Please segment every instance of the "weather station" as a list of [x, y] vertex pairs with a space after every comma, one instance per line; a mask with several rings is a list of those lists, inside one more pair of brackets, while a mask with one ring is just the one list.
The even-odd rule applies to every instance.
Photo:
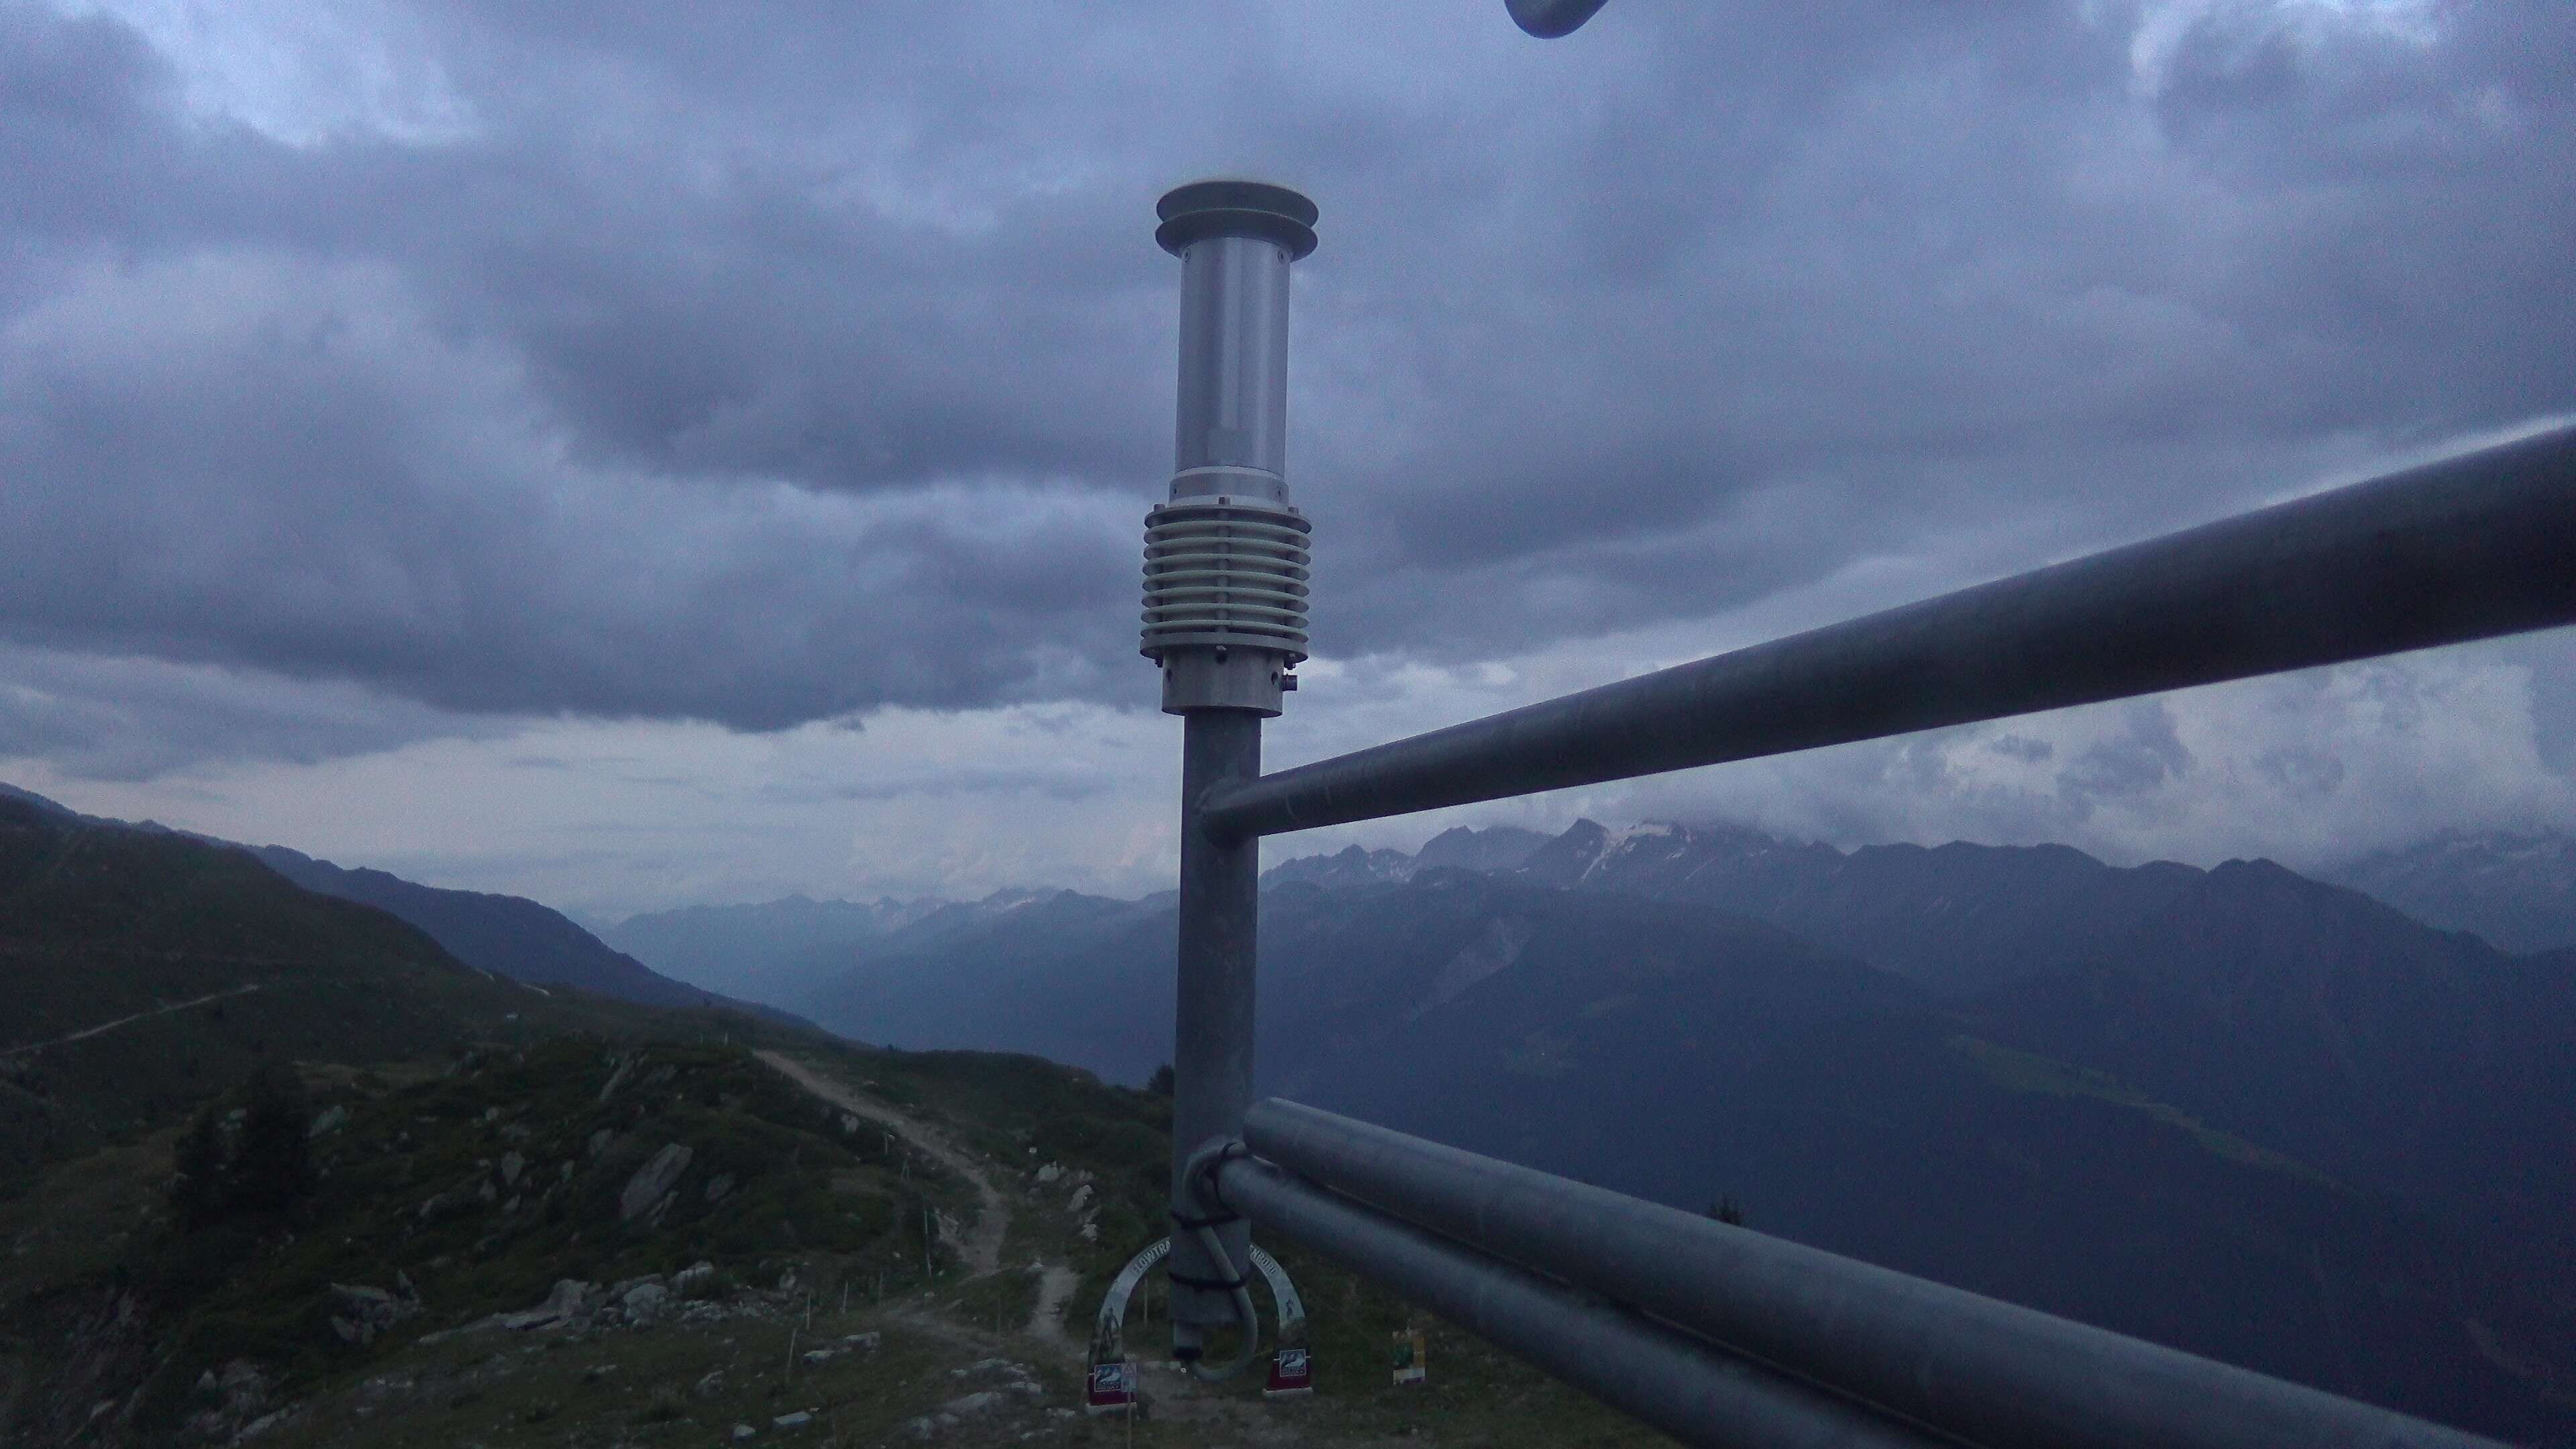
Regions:
[[[1174, 475], [1146, 524], [1142, 652], [1160, 666], [1163, 710], [1183, 717], [1170, 1235], [1133, 1258], [1102, 1304], [1092, 1346], [1092, 1406], [1133, 1410], [1139, 1382], [1124, 1339], [1129, 1300], [1157, 1265], [1169, 1283], [1172, 1361], [1203, 1381], [1235, 1377], [1261, 1354], [1254, 1279], [1268, 1278], [1276, 1305], [1272, 1386], [1312, 1384], [1296, 1290], [1249, 1236], [1255, 1225], [1695, 1446], [2163, 1445], [2224, 1449], [2373, 1444], [2495, 1449], [2492, 1439], [1666, 1206], [1252, 1092], [1261, 837], [1772, 756], [2576, 623], [2576, 428], [2565, 427], [1265, 776], [1260, 743], [1306, 656], [1312, 526], [1289, 497], [1286, 419], [1290, 271], [1316, 245], [1314, 203], [1271, 183], [1223, 178], [1183, 185], [1160, 199], [1156, 240], [1182, 262]], [[1600, 8], [1600, 0], [1509, 0], [1510, 13], [1532, 35], [1565, 35]], [[1397, 1383], [1420, 1380], [1424, 1343], [1399, 1335]]]
[[[1316, 205], [1289, 188], [1246, 179], [1208, 179], [1176, 188], [1159, 201], [1156, 242], [1182, 262], [1174, 475], [1146, 524], [1141, 652], [1160, 666], [1163, 710], [1185, 720], [1173, 1140], [1189, 1144], [1239, 1138], [1251, 1099], [1258, 839], [1222, 840], [1204, 828], [1189, 805], [1212, 787], [1259, 777], [1262, 721], [1279, 714], [1305, 653], [1311, 526], [1290, 500], [1286, 460], [1287, 362], [1291, 266], [1315, 249]], [[1124, 1312], [1139, 1282], [1158, 1265], [1170, 1281], [1172, 1358], [1202, 1380], [1230, 1379], [1259, 1358], [1262, 1338], [1250, 1280], [1263, 1279], [1274, 1303], [1270, 1395], [1310, 1392], [1312, 1367], [1298, 1294], [1276, 1260], [1252, 1246], [1244, 1219], [1199, 1204], [1177, 1153], [1170, 1206], [1173, 1234], [1144, 1249], [1115, 1280], [1097, 1317], [1087, 1408], [1104, 1413], [1134, 1403], [1139, 1384], [1124, 1349]], [[1210, 1334], [1232, 1327], [1238, 1336], [1234, 1358], [1215, 1365], [1205, 1355]]]

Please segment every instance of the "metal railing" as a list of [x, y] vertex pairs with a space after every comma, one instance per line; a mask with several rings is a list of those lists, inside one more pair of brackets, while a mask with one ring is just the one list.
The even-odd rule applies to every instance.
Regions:
[[1203, 804], [1207, 828], [1227, 837], [1279, 833], [1838, 744], [2550, 627], [2576, 620], [2576, 429], [2563, 429], [2018, 576], [1216, 790]]
[[1261, 720], [1278, 712], [1303, 651], [1308, 524], [1289, 504], [1283, 446], [1288, 265], [1313, 247], [1313, 204], [1276, 186], [1209, 181], [1166, 196], [1160, 240], [1185, 261], [1182, 402], [1172, 500], [1149, 518], [1145, 649], [1163, 668], [1165, 709], [1184, 717], [1170, 1278], [1175, 1356], [1197, 1364], [1209, 1329], [1239, 1322], [1248, 1360], [1256, 1328], [1243, 1286], [1252, 1224], [1343, 1263], [1691, 1444], [1855, 1446], [2469, 1446], [2491, 1441], [2197, 1357], [1294, 1105], [1250, 1099], [1260, 836], [1779, 753], [2576, 623], [2576, 427], [2557, 430], [1941, 597], [1268, 776], [1259, 773]]
[[[1184, 1213], [1240, 1217], [1366, 1274], [1688, 1442], [1710, 1445], [1964, 1443], [1992, 1446], [2484, 1445], [2471, 1435], [1675, 1211], [1274, 1100], [1249, 1107], [1241, 1130], [1194, 1142], [1178, 1173]], [[1230, 852], [1265, 834], [1666, 771], [2576, 622], [2576, 429], [2563, 429], [1929, 601], [1266, 777], [1203, 779], [1184, 804], [1185, 829]], [[1204, 901], [1182, 927], [1234, 912], [1248, 958], [1258, 904], [1246, 890], [1219, 913]], [[1219, 943], [1203, 937], [1183, 957], [1205, 962]]]

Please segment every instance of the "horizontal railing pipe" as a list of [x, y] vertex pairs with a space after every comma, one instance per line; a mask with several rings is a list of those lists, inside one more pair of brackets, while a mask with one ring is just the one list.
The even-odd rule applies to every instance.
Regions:
[[[1274, 1098], [1256, 1104], [1247, 1117], [1246, 1143], [1261, 1159], [1367, 1208], [1615, 1301], [1843, 1395], [1987, 1449], [2382, 1449], [2502, 1449], [2493, 1441], [2195, 1356]], [[1224, 1195], [1267, 1230], [1267, 1200], [1237, 1194], [1238, 1168], [1223, 1170]]]
[[2576, 623], [2576, 428], [2565, 428], [1783, 639], [1225, 787], [1207, 797], [1207, 827], [1229, 836], [1268, 835], [1818, 747]]
[[1545, 1365], [1547, 1371], [1689, 1444], [1719, 1449], [1930, 1449], [1950, 1442], [1892, 1420], [1621, 1309], [1374, 1212], [1306, 1182], [1270, 1163], [1238, 1156], [1219, 1165], [1214, 1181], [1223, 1205], [1252, 1219], [1260, 1228], [1330, 1258], [1463, 1328]]

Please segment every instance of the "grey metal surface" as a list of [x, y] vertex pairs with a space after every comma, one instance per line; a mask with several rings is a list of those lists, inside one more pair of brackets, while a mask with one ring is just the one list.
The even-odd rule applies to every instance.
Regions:
[[[1186, 1178], [1187, 1153], [1210, 1138], [1236, 1139], [1252, 1097], [1255, 953], [1258, 903], [1258, 842], [1217, 840], [1203, 829], [1196, 803], [1215, 782], [1258, 775], [1262, 716], [1241, 710], [1204, 710], [1184, 718], [1173, 1135], [1172, 1210], [1189, 1219], [1199, 1215]], [[1227, 1266], [1211, 1261], [1193, 1234], [1176, 1231], [1170, 1265], [1175, 1330], [1231, 1324], [1236, 1314], [1229, 1293], [1184, 1286], [1182, 1278], [1214, 1279], [1228, 1276]], [[1231, 1263], [1248, 1262], [1249, 1226], [1239, 1221], [1217, 1229]]]
[[1278, 672], [1305, 658], [1310, 525], [1295, 510], [1246, 499], [1223, 497], [1176, 500], [1153, 509], [1147, 518], [1141, 652], [1165, 662], [1165, 711], [1236, 703], [1182, 687], [1185, 677], [1172, 666], [1196, 645], [1265, 654], [1272, 672], [1258, 707], [1278, 713]]
[[1750, 1449], [1920, 1449], [1943, 1442], [1642, 1318], [1337, 1197], [1263, 1161], [1235, 1157], [1215, 1173], [1224, 1201], [1274, 1232], [1370, 1278], [1427, 1310], [1542, 1364], [1552, 1373], [1690, 1444]]
[[1216, 829], [1235, 834], [1277, 833], [1836, 744], [2576, 622], [2576, 427], [2556, 431], [1806, 633], [1294, 769], [1228, 791], [1210, 805]]
[[1207, 709], [1243, 709], [1270, 718], [1281, 713], [1284, 692], [1295, 687], [1285, 656], [1275, 651], [1242, 649], [1221, 652], [1212, 648], [1172, 649], [1162, 661], [1163, 711], [1185, 715]]
[[1602, 8], [1607, 0], [1507, 0], [1507, 8], [1515, 23], [1528, 34], [1542, 39], [1562, 37], [1578, 28]]
[[[1305, 523], [1288, 505], [1285, 439], [1289, 268], [1314, 247], [1314, 203], [1283, 186], [1220, 178], [1177, 187], [1158, 202], [1157, 243], [1183, 260], [1174, 476], [1168, 501], [1148, 518], [1143, 651], [1161, 665], [1165, 710], [1185, 716], [1178, 930], [1172, 1207], [1183, 1226], [1199, 1221], [1187, 1183], [1187, 1155], [1204, 1140], [1236, 1138], [1251, 1097], [1258, 847], [1249, 841], [1220, 839], [1205, 829], [1200, 805], [1216, 785], [1258, 777], [1262, 718], [1279, 713], [1289, 667], [1304, 657]], [[1185, 1282], [1230, 1280], [1249, 1256], [1249, 1226], [1239, 1221], [1218, 1227], [1214, 1243], [1176, 1226], [1171, 1260], [1175, 1355], [1196, 1360], [1207, 1328], [1236, 1320], [1236, 1292]]]
[[1183, 261], [1173, 475], [1168, 500], [1148, 517], [1141, 652], [1163, 665], [1164, 710], [1243, 709], [1279, 714], [1289, 669], [1306, 657], [1307, 522], [1290, 505], [1285, 461], [1290, 265], [1313, 249], [1314, 203], [1287, 188], [1249, 180], [1217, 179], [1176, 187], [1159, 202], [1157, 241]]
[[1229, 468], [1244, 471], [1230, 490], [1210, 486], [1189, 492], [1253, 491], [1273, 502], [1285, 502], [1286, 444], [1285, 432], [1290, 259], [1285, 249], [1268, 239], [1216, 235], [1193, 243], [1183, 254], [1179, 382], [1175, 442], [1176, 476], [1185, 479], [1196, 469]]
[[1312, 252], [1317, 242], [1312, 228], [1320, 215], [1313, 201], [1284, 186], [1241, 178], [1213, 178], [1177, 186], [1158, 201], [1156, 242], [1167, 251], [1178, 256], [1196, 241], [1211, 235], [1241, 235], [1268, 238], [1286, 249], [1292, 262]]
[[[2114, 1449], [2145, 1444], [2184, 1449], [2333, 1449], [2502, 1449], [2495, 1442], [2155, 1345], [1273, 1098], [1249, 1111], [1245, 1141], [1260, 1157], [1369, 1207], [1523, 1267], [1535, 1268], [1854, 1398], [1991, 1449]], [[1237, 1191], [1244, 1170], [1229, 1161], [1220, 1172], [1221, 1191], [1268, 1230], [1292, 1230], [1272, 1219], [1272, 1195]]]

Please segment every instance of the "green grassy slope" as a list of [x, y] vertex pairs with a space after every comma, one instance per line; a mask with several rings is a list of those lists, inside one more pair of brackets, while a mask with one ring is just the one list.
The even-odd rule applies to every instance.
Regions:
[[300, 1060], [356, 1063], [422, 1056], [475, 1042], [577, 1028], [627, 1034], [657, 1029], [661, 1014], [569, 991], [542, 992], [463, 967], [420, 932], [373, 908], [316, 895], [293, 885], [244, 852], [160, 832], [91, 823], [0, 797], [0, 1196], [39, 1162], [129, 1137], [242, 1080], [262, 1064]]
[[[0, 1207], [0, 1234], [22, 1249], [0, 1263], [0, 1443], [213, 1444], [274, 1413], [261, 1441], [286, 1446], [702, 1444], [747, 1423], [765, 1440], [782, 1414], [816, 1413], [810, 1443], [868, 1444], [907, 1439], [909, 1421], [1022, 1373], [1027, 1394], [940, 1436], [947, 1443], [1122, 1444], [1131, 1426], [1059, 1413], [1079, 1401], [1080, 1347], [1110, 1275], [1152, 1233], [1168, 1151], [1165, 1101], [1029, 1058], [812, 1046], [799, 1055], [866, 1098], [932, 1123], [1004, 1188], [1010, 1217], [1000, 1273], [973, 1277], [960, 1259], [976, 1200], [967, 1182], [789, 1085], [739, 1046], [674, 1041], [643, 1047], [571, 1035], [376, 1071], [308, 1065], [316, 1186], [285, 1212], [189, 1228], [170, 1214], [170, 1130], [49, 1169], [36, 1189]], [[1320, 1394], [1307, 1404], [1265, 1405], [1256, 1379], [1207, 1390], [1154, 1371], [1136, 1444], [1196, 1446], [1267, 1424], [1314, 1444], [1650, 1445], [1664, 1442], [1467, 1337], [1432, 1323], [1432, 1384], [1398, 1390], [1385, 1372], [1388, 1335], [1416, 1317], [1392, 1296], [1292, 1252], [1283, 1254], [1311, 1305]], [[490, 1314], [533, 1307], [566, 1277], [614, 1289], [704, 1261], [716, 1270], [649, 1321], [610, 1310], [544, 1328], [491, 1327]], [[628, 1184], [674, 1144], [690, 1149], [662, 1215], [622, 1216]], [[1039, 1262], [1080, 1273], [1056, 1337], [1032, 1332]], [[396, 1320], [350, 1340], [351, 1297], [339, 1285], [385, 1290]], [[1131, 1331], [1131, 1348], [1152, 1359], [1166, 1322], [1159, 1288]], [[1077, 1177], [1094, 1190], [1078, 1211], [1066, 1191]]]

